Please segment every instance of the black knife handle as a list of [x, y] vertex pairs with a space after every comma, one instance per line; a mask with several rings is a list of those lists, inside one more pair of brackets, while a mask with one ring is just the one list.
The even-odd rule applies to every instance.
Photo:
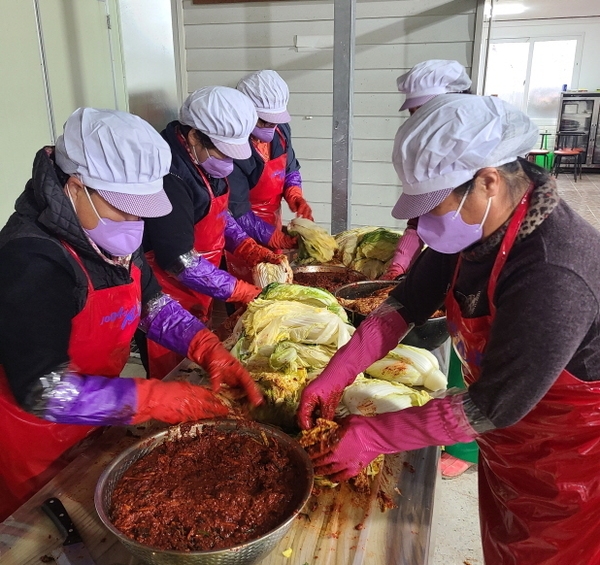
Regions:
[[48, 499], [42, 504], [42, 508], [52, 520], [62, 534], [67, 536], [62, 545], [66, 546], [82, 542], [80, 535], [76, 529], [70, 517], [62, 503], [58, 498], [54, 497]]

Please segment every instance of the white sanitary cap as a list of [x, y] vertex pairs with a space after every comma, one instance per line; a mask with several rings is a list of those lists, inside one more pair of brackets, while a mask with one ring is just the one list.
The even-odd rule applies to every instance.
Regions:
[[227, 156], [236, 159], [246, 159], [252, 155], [248, 139], [257, 122], [257, 114], [253, 103], [249, 98], [237, 90], [229, 87], [219, 86], [211, 86], [198, 89], [188, 96], [180, 110], [179, 121], [207, 135], [218, 149]]
[[526, 154], [536, 145], [539, 133], [536, 125], [520, 110], [496, 97], [454, 94], [439, 95], [423, 107], [403, 124], [396, 134], [392, 156], [394, 167], [402, 183], [402, 193], [392, 212], [393, 216], [398, 219], [414, 218], [429, 212], [439, 204], [457, 187], [472, 179], [479, 170], [486, 167], [498, 167]]
[[255, 105], [258, 117], [267, 122], [275, 124], [287, 123], [292, 120], [287, 110], [287, 106], [289, 99], [289, 89], [286, 83], [276, 71], [270, 70], [262, 70], [250, 74], [241, 79], [237, 86], [237, 90], [243, 93], [250, 98]]
[[406, 98], [400, 110], [419, 107], [439, 94], [462, 92], [470, 88], [472, 83], [463, 65], [454, 60], [446, 60], [432, 59], [417, 64], [411, 70], [397, 78], [397, 86], [399, 91], [405, 94]]
[[63, 134], [57, 139], [55, 150], [56, 164], [67, 174], [76, 176], [87, 186], [96, 190], [102, 198], [121, 211], [141, 217], [157, 217], [166, 215], [171, 212], [172, 206], [163, 188], [163, 177], [169, 173], [172, 158], [169, 145], [151, 125], [138, 116], [125, 112], [107, 109], [79, 108], [65, 121]]

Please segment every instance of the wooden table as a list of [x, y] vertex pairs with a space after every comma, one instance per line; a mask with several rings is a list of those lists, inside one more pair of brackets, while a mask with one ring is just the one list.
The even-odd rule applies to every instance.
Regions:
[[[435, 485], [439, 478], [438, 468], [439, 448], [428, 448], [386, 457], [385, 469], [371, 495], [358, 495], [345, 484], [333, 490], [324, 490], [309, 500], [304, 516], [300, 516], [289, 532], [268, 556], [262, 561], [260, 565], [426, 565], [432, 550], [432, 528]], [[114, 457], [128, 447], [165, 426], [153, 423], [139, 426], [107, 428], [90, 442], [90, 446], [0, 526], [0, 564], [5, 565], [40, 565], [62, 541], [56, 528], [40, 507], [45, 498], [56, 496], [62, 500], [97, 565], [141, 565], [101, 523], [94, 508], [93, 497], [96, 483], [103, 470]], [[186, 360], [168, 378], [195, 380], [198, 374], [193, 364]], [[376, 496], [379, 490], [391, 497], [397, 508], [381, 513]], [[292, 555], [286, 558], [282, 552], [292, 548]]]

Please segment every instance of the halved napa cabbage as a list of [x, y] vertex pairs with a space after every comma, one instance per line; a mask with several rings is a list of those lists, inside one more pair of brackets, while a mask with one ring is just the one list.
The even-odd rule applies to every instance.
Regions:
[[369, 375], [376, 378], [412, 386], [424, 386], [430, 390], [435, 391], [446, 388], [447, 384], [447, 378], [439, 369], [438, 359], [430, 352], [424, 349], [406, 345], [400, 344], [382, 359], [372, 364], [365, 372]]
[[300, 237], [299, 247], [299, 258], [301, 261], [310, 260], [320, 263], [325, 263], [331, 261], [337, 249], [337, 244], [335, 239], [323, 228], [311, 221], [303, 218], [293, 218], [288, 226], [288, 234]]
[[417, 390], [396, 382], [391, 382], [374, 378], [369, 378], [359, 375], [354, 382], [345, 389], [340, 403], [352, 414], [367, 416], [373, 416], [379, 414], [401, 410], [413, 406], [421, 406], [432, 398], [425, 390]]

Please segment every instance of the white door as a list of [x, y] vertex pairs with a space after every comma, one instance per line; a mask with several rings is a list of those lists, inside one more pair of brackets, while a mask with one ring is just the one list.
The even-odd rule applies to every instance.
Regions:
[[54, 143], [56, 136], [60, 135], [64, 121], [77, 107], [84, 106], [125, 109], [127, 105], [121, 56], [116, 0], [46, 0], [14, 1], [2, 0], [3, 8], [0, 23], [0, 120], [3, 130], [0, 141], [0, 227], [4, 224], [13, 209], [14, 202], [31, 175], [31, 166], [36, 151], [45, 145]]

